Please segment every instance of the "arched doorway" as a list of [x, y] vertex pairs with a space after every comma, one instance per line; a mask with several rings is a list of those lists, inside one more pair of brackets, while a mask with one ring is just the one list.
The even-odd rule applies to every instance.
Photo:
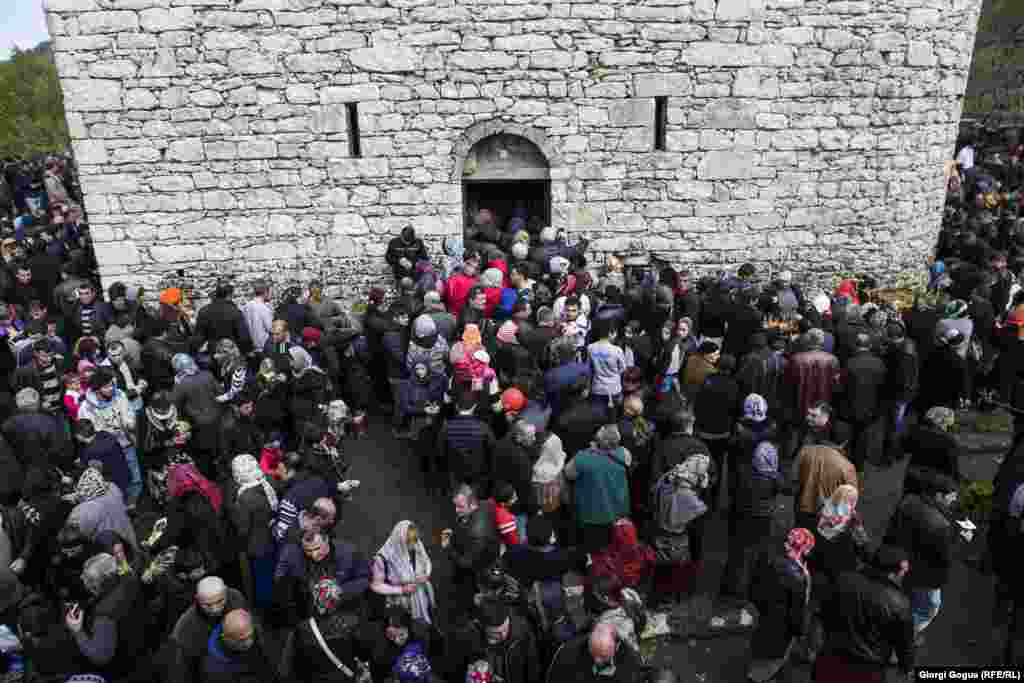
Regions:
[[469, 227], [476, 213], [484, 207], [495, 211], [499, 228], [504, 228], [518, 206], [525, 208], [531, 224], [545, 226], [551, 225], [551, 200], [549, 163], [541, 149], [525, 137], [508, 133], [499, 133], [479, 139], [467, 152], [462, 168], [464, 227]]

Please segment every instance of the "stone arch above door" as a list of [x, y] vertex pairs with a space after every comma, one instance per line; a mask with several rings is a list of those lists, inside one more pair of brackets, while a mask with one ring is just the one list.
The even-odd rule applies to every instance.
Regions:
[[544, 158], [549, 168], [556, 166], [558, 155], [553, 145], [544, 133], [533, 127], [497, 120], [476, 123], [465, 131], [453, 148], [453, 154], [455, 158], [452, 181], [460, 183], [467, 178], [465, 174], [467, 160], [471, 152], [476, 145], [487, 138], [504, 135], [523, 138], [533, 144]]

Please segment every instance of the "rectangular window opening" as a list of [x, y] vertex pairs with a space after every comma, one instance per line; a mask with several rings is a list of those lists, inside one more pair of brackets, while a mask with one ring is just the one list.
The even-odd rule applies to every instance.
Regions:
[[654, 119], [654, 147], [656, 151], [666, 151], [667, 110], [668, 98], [664, 96], [655, 97]]
[[350, 102], [346, 104], [348, 131], [349, 153], [351, 157], [361, 157], [360, 133], [358, 115], [358, 103], [354, 102]]

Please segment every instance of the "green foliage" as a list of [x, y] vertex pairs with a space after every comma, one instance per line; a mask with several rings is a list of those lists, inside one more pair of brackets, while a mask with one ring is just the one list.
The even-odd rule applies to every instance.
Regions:
[[978, 480], [979, 481], [966, 482], [962, 485], [959, 497], [961, 511], [980, 519], [986, 519], [991, 511], [994, 489], [992, 481]]
[[47, 152], [63, 152], [69, 145], [69, 136], [64, 114], [63, 100], [55, 65], [48, 50], [33, 49], [26, 51], [16, 50], [9, 61], [0, 63], [0, 156], [24, 157]]

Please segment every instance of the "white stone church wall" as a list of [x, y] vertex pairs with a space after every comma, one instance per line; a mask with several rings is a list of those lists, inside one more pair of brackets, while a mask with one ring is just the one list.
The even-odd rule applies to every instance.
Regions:
[[[103, 277], [157, 288], [183, 269], [202, 294], [215, 278], [285, 282], [324, 278], [342, 298], [355, 299], [372, 283], [386, 282], [381, 261], [388, 240], [411, 222], [437, 255], [442, 237], [462, 231], [462, 162], [471, 144], [494, 131], [522, 134], [535, 142], [550, 160], [553, 225], [592, 239], [593, 254], [640, 247], [701, 272], [746, 262], [789, 268], [808, 280], [849, 268], [889, 271], [921, 263], [931, 249], [943, 206], [943, 162], [952, 152], [981, 0], [603, 0], [542, 2], [498, 0], [45, 0], [71, 132]], [[654, 97], [668, 97], [666, 151], [654, 151]], [[362, 158], [350, 158], [345, 104], [357, 101]]]

